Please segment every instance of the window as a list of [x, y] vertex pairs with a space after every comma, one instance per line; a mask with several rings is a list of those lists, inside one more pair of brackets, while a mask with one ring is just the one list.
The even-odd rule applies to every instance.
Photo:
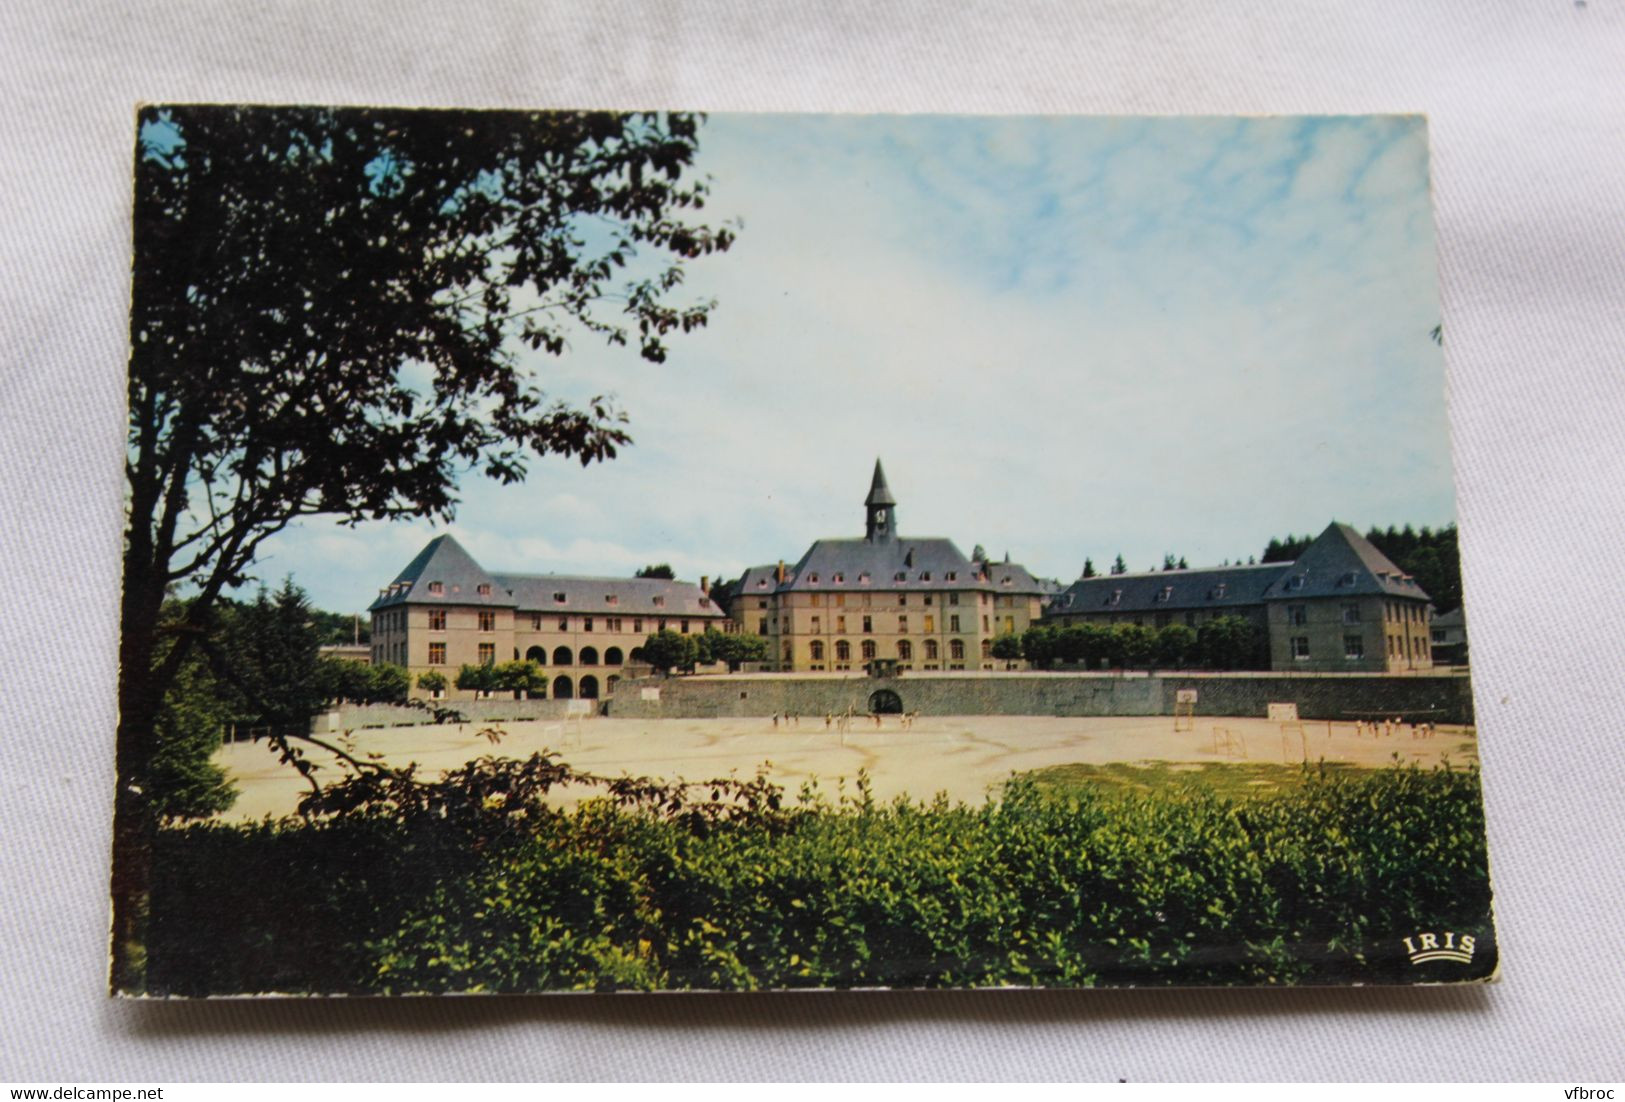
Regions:
[[981, 658], [986, 659], [992, 657], [991, 652], [991, 640], [983, 639], [980, 644], [981, 654]]
[[440, 581], [431, 581], [428, 585], [428, 592], [432, 595], [444, 595], [444, 583]]
[[495, 630], [495, 613], [492, 611], [480, 611], [478, 614], [478, 623], [480, 632], [490, 632]]
[[816, 616], [811, 617], [811, 629], [812, 633], [817, 634], [821, 633], [821, 616], [814, 615]]
[[907, 582], [907, 574], [903, 571], [899, 571], [894, 576], [894, 581], [901, 583]]
[[947, 581], [952, 582], [957, 580], [957, 571], [948, 571], [945, 576]]
[[643, 622], [641, 618], [634, 618], [632, 630], [634, 634], [643, 634]]
[[618, 605], [618, 596], [613, 594], [606, 594], [605, 597], [606, 604], [611, 605]]
[[763, 617], [758, 619], [758, 635], [764, 636], [768, 634], [768, 622], [767, 618]]
[[1292, 626], [1305, 626], [1307, 622], [1307, 616], [1306, 605], [1289, 605], [1286, 610], [1288, 624]]
[[1166, 602], [1172, 599], [1173, 586], [1164, 586], [1157, 595], [1155, 600], [1159, 602]]
[[563, 592], [555, 592], [553, 595], [554, 602], [558, 604], [563, 604], [567, 602], [567, 595]]
[[436, 631], [442, 631], [446, 630], [446, 611], [443, 609], [431, 609], [428, 613], [428, 624], [429, 630]]
[[860, 584], [866, 585], [871, 583], [871, 575], [867, 572], [860, 573], [858, 580]]
[[960, 618], [958, 614], [950, 615], [949, 621], [950, 623], [949, 631], [957, 632], [961, 630], [960, 623]]
[[939, 656], [939, 647], [937, 641], [933, 639], [927, 639], [924, 644], [925, 654], [925, 658], [932, 661], [937, 660]]
[[897, 648], [898, 658], [902, 661], [912, 661], [912, 645], [910, 641], [906, 640], [898, 641]]
[[622, 620], [618, 617], [606, 618], [606, 631], [613, 632], [618, 632], [622, 631]]
[[1442, 629], [1433, 629], [1430, 634], [1432, 643], [1436, 645], [1444, 645], [1447, 641], [1446, 632]]
[[929, 607], [933, 605], [934, 602], [932, 594], [926, 594], [924, 597], [924, 604]]
[[1011, 615], [1004, 618], [1004, 633], [1014, 633], [1014, 619]]
[[820, 594], [812, 594], [810, 598], [810, 607], [822, 607], [822, 598]]
[[1340, 586], [1350, 586], [1356, 584], [1359, 575], [1355, 572], [1351, 571], [1343, 574], [1340, 578], [1338, 584]]
[[594, 629], [594, 621], [592, 617], [583, 617], [583, 632], [592, 632]]
[[1345, 635], [1344, 640], [1345, 658], [1351, 660], [1364, 659], [1363, 637], [1359, 635]]
[[957, 638], [950, 641], [950, 658], [954, 660], [963, 660], [965, 656], [965, 648], [963, 640]]
[[478, 648], [479, 664], [488, 666], [494, 665], [495, 659], [495, 643], [481, 643]]
[[1115, 589], [1107, 600], [1107, 604], [1113, 606], [1117, 606], [1121, 604], [1122, 589]]
[[1186, 612], [1184, 615], [1184, 621], [1187, 626], [1195, 628], [1196, 624], [1196, 614], [1193, 612]]
[[845, 607], [845, 594], [836, 594], [834, 597], [834, 605], [837, 607]]
[[959, 603], [959, 597], [958, 593], [950, 593], [948, 596], [948, 604], [957, 606]]
[[839, 584], [844, 583], [844, 574], [837, 572], [833, 577], [834, 583]]
[[900, 615], [898, 619], [898, 631], [904, 633], [908, 632], [908, 619], [907, 615]]
[[1162, 612], [1156, 614], [1154, 618], [1155, 626], [1160, 629], [1169, 626], [1172, 618], [1170, 613]]
[[836, 641], [835, 648], [836, 661], [841, 662], [849, 661], [851, 656], [850, 643], [845, 640]]
[[862, 618], [862, 631], [866, 634], [871, 634], [873, 630], [872, 625], [872, 617], [865, 614]]
[[760, 598], [758, 601], [758, 609], [766, 609], [768, 606], [768, 601], [764, 598]]
[[1212, 595], [1216, 599], [1222, 599], [1226, 596], [1227, 590], [1227, 583], [1221, 581], [1215, 588]]
[[814, 640], [809, 644], [809, 652], [812, 660], [821, 662], [824, 658], [824, 645], [822, 641]]
[[679, 622], [680, 633], [685, 634], [689, 633], [690, 629], [690, 621], [687, 619], [681, 619]]
[[935, 631], [935, 620], [933, 615], [927, 614], [924, 619], [924, 632], [931, 633]]
[[875, 659], [876, 655], [876, 643], [872, 640], [864, 640], [861, 645], [861, 652], [862, 658], [866, 661]]
[[1354, 602], [1346, 602], [1342, 604], [1342, 622], [1345, 624], [1357, 624], [1361, 622], [1361, 616], [1359, 603]]
[[532, 614], [531, 619], [531, 626], [533, 631], [538, 631], [542, 630], [542, 618], [541, 614]]
[[836, 631], [844, 633], [847, 629], [846, 624], [846, 618], [843, 614], [836, 617]]
[[492, 586], [487, 583], [482, 583], [477, 586], [477, 594], [480, 596], [490, 596], [492, 591]]
[[990, 623], [989, 618], [985, 613], [982, 617], [982, 631], [986, 634], [990, 629]]
[[1291, 640], [1292, 657], [1296, 660], [1305, 660], [1310, 657], [1309, 640], [1308, 636], [1294, 636]]
[[662, 608], [665, 607], [666, 599], [664, 595], [656, 595], [653, 599], [654, 606]]
[[656, 632], [665, 631], [667, 628], [667, 620], [663, 618], [659, 618], [656, 622]]
[[1299, 574], [1288, 579], [1286, 587], [1288, 590], [1295, 591], [1303, 588], [1305, 581], [1304, 575]]
[[931, 571], [922, 571], [920, 575], [920, 580], [924, 582], [929, 582], [932, 578]]
[[818, 584], [819, 580], [819, 575], [816, 573], [811, 573], [808, 578], [809, 584]]
[[558, 620], [558, 631], [563, 632], [569, 632], [569, 617], [560, 617]]
[[900, 607], [906, 607], [908, 604], [908, 595], [905, 593], [898, 595], [898, 602]]
[[430, 665], [446, 665], [446, 642], [431, 642], [428, 647], [428, 661]]

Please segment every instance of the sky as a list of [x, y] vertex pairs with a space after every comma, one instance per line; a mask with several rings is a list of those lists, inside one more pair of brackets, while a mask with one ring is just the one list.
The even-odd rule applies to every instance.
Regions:
[[561, 457], [534, 462], [526, 482], [508, 487], [468, 474], [453, 524], [306, 521], [266, 542], [255, 573], [269, 585], [290, 574], [320, 608], [361, 611], [431, 537], [449, 530], [488, 570], [628, 576], [645, 563], [670, 562], [682, 578], [734, 576], [750, 564], [797, 560], [815, 538], [861, 536], [872, 465], [883, 458], [903, 535], [947, 537], [1065, 581], [1122, 553], [1131, 571], [1155, 567], [1168, 552], [1200, 567], [1259, 554], [1270, 537], [1317, 533], [1328, 524], [1441, 526], [1455, 519], [1441, 352], [1429, 335], [1440, 324], [1424, 120], [1418, 117], [1143, 119], [1032, 117], [711, 115], [694, 166], [713, 178], [706, 219], [743, 223], [731, 251], [691, 263], [684, 293], [718, 303], [707, 329], [672, 338], [664, 365], [580, 339], [561, 358], [525, 353], [547, 393], [573, 401], [609, 393], [628, 412], [634, 444], [609, 463], [585, 468]]

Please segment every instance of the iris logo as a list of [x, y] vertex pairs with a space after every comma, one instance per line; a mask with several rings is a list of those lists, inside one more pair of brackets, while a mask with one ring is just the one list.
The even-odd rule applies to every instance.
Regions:
[[1437, 960], [1449, 960], [1464, 964], [1472, 962], [1476, 939], [1468, 934], [1459, 938], [1452, 932], [1447, 931], [1440, 934], [1422, 932], [1402, 939], [1409, 954], [1410, 961], [1415, 965]]

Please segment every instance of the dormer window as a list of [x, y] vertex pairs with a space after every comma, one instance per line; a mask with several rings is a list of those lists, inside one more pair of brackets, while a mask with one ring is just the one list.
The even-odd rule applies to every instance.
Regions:
[[759, 589], [766, 588], [768, 584], [767, 578], [759, 578], [756, 584]]
[[1013, 579], [1009, 576], [1005, 576], [1000, 583], [1002, 587], [1010, 587], [1013, 583]]
[[920, 575], [920, 580], [923, 582], [928, 582], [932, 580], [932, 575], [930, 571], [922, 571]]
[[1302, 589], [1304, 585], [1305, 579], [1303, 575], [1296, 575], [1289, 579], [1286, 588], [1293, 591]]
[[477, 594], [480, 596], [490, 596], [492, 591], [492, 586], [487, 583], [480, 583], [477, 588]]
[[444, 583], [440, 581], [431, 581], [428, 585], [428, 592], [432, 595], [443, 595], [444, 591]]
[[1122, 589], [1115, 589], [1111, 595], [1107, 602], [1109, 605], [1116, 606], [1120, 604], [1122, 595]]
[[618, 605], [618, 596], [613, 594], [606, 594], [605, 597], [606, 604], [611, 605]]
[[665, 607], [666, 599], [664, 595], [658, 595], [653, 597], [653, 603], [655, 607]]
[[836, 584], [840, 584], [844, 583], [844, 574], [837, 572], [833, 577], [833, 582]]
[[563, 592], [554, 592], [553, 597], [556, 604], [563, 604], [567, 602], [567, 595]]
[[871, 580], [871, 576], [867, 571], [859, 574], [858, 583], [865, 585], [870, 584]]
[[957, 571], [949, 571], [946, 575], [946, 581], [952, 582], [957, 580]]
[[1222, 599], [1226, 596], [1227, 588], [1227, 583], [1221, 581], [1215, 588], [1212, 596], [1216, 599]]
[[907, 582], [907, 574], [903, 571], [898, 571], [894, 577], [894, 581], [901, 583]]
[[808, 584], [818, 584], [819, 580], [819, 575], [816, 573], [811, 573], [808, 578]]
[[1173, 586], [1164, 586], [1155, 599], [1159, 602], [1166, 602], [1172, 599]]
[[1356, 584], [1358, 580], [1358, 572], [1350, 571], [1343, 574], [1340, 578], [1338, 584], [1340, 586], [1351, 586]]
[[710, 608], [711, 606], [710, 598], [702, 596], [699, 600], [700, 607], [705, 608]]

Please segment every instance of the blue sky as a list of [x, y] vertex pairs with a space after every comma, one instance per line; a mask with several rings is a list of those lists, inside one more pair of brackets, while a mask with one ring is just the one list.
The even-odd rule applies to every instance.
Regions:
[[[687, 292], [719, 301], [709, 329], [676, 339], [663, 366], [580, 339], [564, 358], [529, 357], [545, 389], [568, 400], [609, 392], [629, 413], [635, 444], [610, 463], [586, 469], [562, 459], [536, 462], [526, 483], [506, 488], [469, 475], [452, 532], [490, 569], [626, 575], [645, 562], [670, 561], [686, 578], [799, 556], [814, 538], [862, 534], [863, 499], [876, 455], [884, 459], [905, 535], [947, 536], [1066, 580], [1121, 553], [1136, 571], [1173, 552], [1200, 566], [1257, 553], [1271, 536], [1318, 531], [1328, 523], [1441, 525], [1455, 519], [1441, 352], [1428, 337], [1439, 318], [1424, 123], [1419, 117], [1161, 119], [713, 115], [702, 131], [698, 167], [715, 179], [707, 215], [744, 221], [732, 251], [691, 265]], [[319, 519], [268, 541], [257, 574], [271, 583], [289, 573], [325, 609], [360, 610], [440, 528], [423, 521], [342, 528]]]

